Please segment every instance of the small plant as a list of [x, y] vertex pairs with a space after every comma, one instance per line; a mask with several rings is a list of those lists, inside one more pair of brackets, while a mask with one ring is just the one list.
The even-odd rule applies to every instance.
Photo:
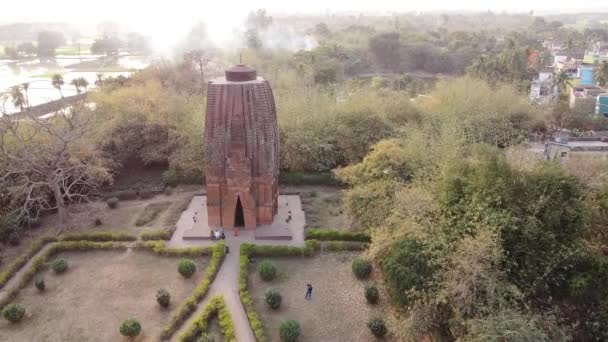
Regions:
[[277, 268], [276, 267], [273, 263], [268, 260], [263, 260], [257, 264], [256, 269], [261, 278], [265, 281], [269, 281], [273, 280], [276, 276], [277, 272]]
[[367, 278], [370, 274], [372, 270], [372, 266], [370, 262], [361, 258], [355, 258], [352, 263], [352, 269], [353, 273], [358, 277], [356, 278], [362, 279]]
[[8, 239], [10, 245], [14, 246], [18, 246], [20, 243], [20, 237], [18, 233], [16, 232], [11, 232]]
[[180, 259], [178, 263], [178, 271], [182, 276], [186, 278], [190, 278], [195, 272], [196, 270], [196, 266], [193, 260], [189, 259]]
[[163, 307], [168, 307], [170, 303], [170, 295], [168, 291], [166, 289], [162, 288], [160, 289], [159, 289], [156, 296], [158, 304]]
[[278, 289], [276, 288], [270, 288], [265, 291], [265, 300], [267, 305], [271, 308], [276, 310], [280, 307], [282, 299], [281, 295]]
[[379, 292], [377, 288], [377, 287], [372, 284], [368, 284], [365, 288], [365, 296], [367, 300], [367, 302], [371, 304], [375, 304], [378, 302], [379, 296]]
[[110, 197], [106, 202], [108, 206], [110, 209], [114, 209], [117, 208], [119, 201], [120, 200], [116, 197]]
[[45, 289], [45, 282], [43, 278], [39, 278], [35, 280], [35, 287], [41, 292], [43, 292]]
[[372, 318], [367, 323], [368, 327], [373, 334], [377, 337], [382, 337], [387, 334], [387, 329], [384, 322], [382, 318]]
[[300, 326], [298, 322], [294, 320], [290, 319], [282, 322], [279, 328], [279, 332], [280, 338], [282, 342], [296, 342], [300, 334]]
[[121, 325], [120, 326], [120, 331], [121, 335], [128, 337], [134, 337], [140, 334], [141, 330], [141, 326], [139, 322], [135, 319], [128, 319], [124, 321], [123, 321]]
[[95, 218], [94, 223], [95, 226], [101, 226], [103, 224], [102, 220], [98, 217], [99, 218]]
[[196, 341], [197, 342], [214, 342], [216, 341], [215, 336], [210, 333], [209, 333], [203, 332]]
[[18, 304], [9, 304], [2, 310], [2, 314], [5, 319], [13, 323], [15, 323], [21, 321], [25, 315], [25, 309], [22, 305]]
[[68, 267], [68, 263], [63, 259], [57, 259], [53, 261], [51, 265], [52, 270], [57, 274], [61, 274], [65, 272], [66, 271]]

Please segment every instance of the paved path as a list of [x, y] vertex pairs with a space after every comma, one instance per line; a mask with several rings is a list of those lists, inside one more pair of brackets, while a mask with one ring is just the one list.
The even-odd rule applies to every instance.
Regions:
[[[172, 341], [176, 341], [178, 336], [191, 325], [194, 318], [203, 310], [210, 298], [219, 294], [223, 295], [234, 324], [237, 342], [254, 342], [255, 338], [250, 326], [245, 310], [240, 300], [238, 289], [239, 257], [239, 250], [242, 243], [249, 242], [262, 245], [281, 245], [304, 246], [304, 223], [291, 230], [293, 240], [256, 240], [253, 231], [240, 230], [239, 237], [227, 234], [225, 242], [229, 250], [207, 294], [194, 313], [180, 328], [172, 337]], [[195, 198], [179, 220], [174, 235], [167, 245], [174, 247], [205, 246], [216, 242], [209, 240], [185, 240], [181, 238], [184, 231], [191, 228], [193, 224], [192, 217], [195, 211], [199, 211], [204, 199]], [[303, 211], [293, 215], [305, 217]]]

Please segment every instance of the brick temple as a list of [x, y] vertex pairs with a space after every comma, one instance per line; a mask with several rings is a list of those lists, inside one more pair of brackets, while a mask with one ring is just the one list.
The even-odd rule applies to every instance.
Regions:
[[225, 77], [217, 78], [208, 83], [205, 131], [205, 173], [207, 192], [207, 211], [209, 227], [231, 229], [237, 227], [252, 229], [259, 225], [270, 225], [278, 210], [279, 141], [276, 109], [273, 94], [269, 82], [258, 76], [255, 69], [244, 65], [237, 65], [225, 71]]

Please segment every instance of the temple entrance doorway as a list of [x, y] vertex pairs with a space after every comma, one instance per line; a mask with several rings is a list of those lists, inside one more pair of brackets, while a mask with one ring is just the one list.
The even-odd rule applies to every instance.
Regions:
[[236, 204], [234, 222], [235, 227], [244, 227], [245, 224], [244, 219], [244, 214], [242, 204], [240, 198], [240, 196], [237, 196], [237, 200]]

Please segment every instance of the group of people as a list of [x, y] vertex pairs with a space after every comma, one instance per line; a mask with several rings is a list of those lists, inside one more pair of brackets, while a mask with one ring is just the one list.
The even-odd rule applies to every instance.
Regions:
[[221, 233], [219, 230], [214, 229], [214, 230], [211, 231], [211, 239], [214, 240], [225, 240], [225, 236], [226, 237], [222, 229]]

